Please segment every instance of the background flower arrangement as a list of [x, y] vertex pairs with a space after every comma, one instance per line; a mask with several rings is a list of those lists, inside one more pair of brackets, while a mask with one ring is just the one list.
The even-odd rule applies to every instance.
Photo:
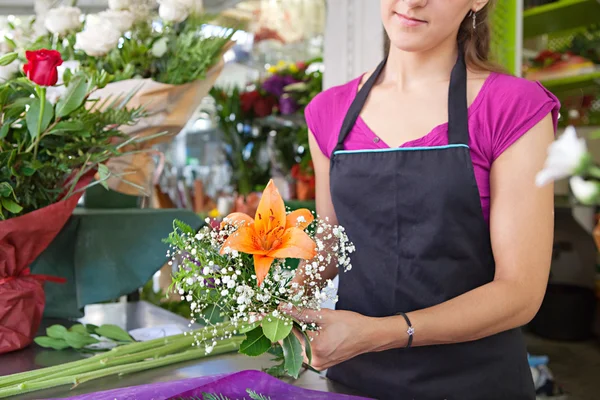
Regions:
[[[269, 178], [279, 174], [298, 182], [304, 188], [296, 191], [295, 197], [303, 199], [315, 198], [311, 194], [314, 187], [314, 175], [311, 169], [311, 161], [308, 149], [308, 131], [304, 119], [304, 108], [322, 89], [322, 73], [318, 67], [321, 59], [315, 59], [308, 62], [291, 63], [281, 62], [269, 69], [266, 77], [256, 82], [245, 90], [216, 88], [210, 92], [216, 102], [220, 129], [224, 135], [225, 152], [233, 171], [233, 185], [240, 194], [244, 195], [264, 188]], [[304, 189], [305, 184], [309, 185], [308, 190]], [[298, 196], [299, 191], [305, 196]]]

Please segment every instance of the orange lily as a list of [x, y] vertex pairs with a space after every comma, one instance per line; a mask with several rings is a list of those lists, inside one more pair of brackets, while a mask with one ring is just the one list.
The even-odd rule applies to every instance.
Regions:
[[315, 243], [304, 230], [314, 219], [310, 211], [306, 209], [297, 210], [287, 215], [284, 202], [271, 179], [264, 191], [257, 209], [254, 219], [244, 213], [233, 213], [226, 217], [227, 223], [238, 226], [237, 230], [227, 238], [222, 247], [220, 253], [224, 254], [227, 248], [241, 252], [254, 255], [254, 265], [259, 287], [267, 275], [275, 258], [283, 259], [288, 258], [311, 259], [316, 255]]

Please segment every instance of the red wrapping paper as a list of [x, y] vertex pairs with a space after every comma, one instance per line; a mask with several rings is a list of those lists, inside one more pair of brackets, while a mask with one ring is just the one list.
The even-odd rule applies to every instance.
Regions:
[[[32, 343], [40, 324], [45, 304], [45, 296], [43, 286], [43, 281], [51, 281], [60, 282], [57, 278], [41, 275], [31, 275], [28, 267], [48, 246], [54, 239], [69, 219], [82, 193], [21, 216], [0, 222], [0, 354], [21, 349]], [[81, 180], [77, 186], [81, 187], [86, 184], [92, 177]]]

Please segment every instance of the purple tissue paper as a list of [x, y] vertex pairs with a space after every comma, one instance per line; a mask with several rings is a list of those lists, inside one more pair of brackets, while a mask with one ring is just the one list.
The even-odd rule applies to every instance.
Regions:
[[182, 380], [149, 384], [80, 395], [69, 398], [76, 400], [176, 400], [195, 397], [202, 398], [202, 393], [220, 394], [234, 400], [249, 399], [247, 388], [274, 400], [366, 400], [365, 398], [333, 393], [329, 393], [305, 389], [288, 384], [260, 371], [249, 370], [231, 374], [224, 374], [201, 377]]

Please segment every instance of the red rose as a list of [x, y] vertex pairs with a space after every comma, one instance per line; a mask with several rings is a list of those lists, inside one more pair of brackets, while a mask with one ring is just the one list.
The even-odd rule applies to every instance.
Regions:
[[268, 95], [267, 97], [262, 97], [257, 100], [254, 105], [254, 111], [257, 117], [262, 118], [260, 117], [265, 117], [273, 113], [273, 109], [277, 104], [277, 99]]
[[250, 92], [246, 92], [241, 94], [240, 97], [241, 106], [242, 110], [244, 113], [248, 113], [252, 111], [256, 102], [260, 97], [260, 94], [256, 91], [252, 91]]
[[23, 66], [24, 72], [29, 79], [40, 86], [54, 86], [58, 80], [58, 74], [57, 67], [61, 65], [63, 62], [61, 55], [58, 51], [54, 50], [41, 49], [36, 51], [26, 51], [26, 56], [28, 63]]
[[301, 61], [296, 63], [296, 67], [301, 71], [306, 69], [308, 65], [306, 64], [308, 63], [304, 62]]

